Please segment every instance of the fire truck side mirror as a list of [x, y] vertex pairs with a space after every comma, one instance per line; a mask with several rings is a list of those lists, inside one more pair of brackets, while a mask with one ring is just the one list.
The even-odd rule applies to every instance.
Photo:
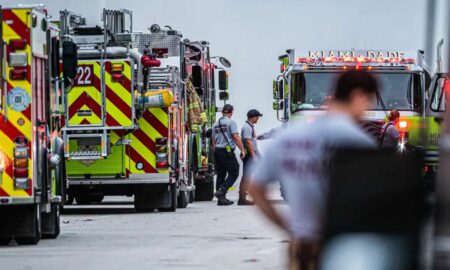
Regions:
[[279, 101], [281, 100], [277, 101], [274, 101], [273, 104], [273, 109], [278, 111], [283, 109], [283, 101]]
[[219, 93], [219, 98], [220, 100], [224, 100], [225, 101], [229, 99], [229, 95], [227, 91], [222, 91], [220, 92]]
[[76, 77], [77, 73], [78, 57], [77, 52], [77, 47], [75, 43], [71, 41], [64, 41], [62, 47], [63, 72], [65, 78], [75, 79], [74, 78]]
[[196, 65], [192, 66], [192, 82], [194, 87], [197, 88], [201, 88], [203, 85], [203, 80], [202, 67], [199, 65]]
[[220, 70], [219, 73], [219, 90], [228, 90], [228, 75], [226, 71], [224, 70]]
[[279, 81], [274, 80], [273, 83], [273, 98], [277, 100], [282, 98], [283, 96], [283, 80], [277, 80]]

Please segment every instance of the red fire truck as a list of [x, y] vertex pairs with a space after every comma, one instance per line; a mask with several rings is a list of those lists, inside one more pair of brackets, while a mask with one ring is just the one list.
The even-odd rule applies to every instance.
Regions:
[[0, 227], [0, 244], [8, 244], [13, 237], [20, 244], [36, 244], [41, 237], [56, 238], [59, 234], [59, 206], [65, 199], [65, 173], [64, 162], [61, 162], [63, 155], [63, 142], [60, 136], [61, 118], [60, 103], [62, 79], [60, 75], [60, 47], [62, 47], [63, 73], [73, 79], [76, 73], [76, 48], [72, 42], [59, 43], [59, 29], [48, 21], [46, 11], [42, 6], [33, 5], [1, 9], [0, 44], [0, 75]]

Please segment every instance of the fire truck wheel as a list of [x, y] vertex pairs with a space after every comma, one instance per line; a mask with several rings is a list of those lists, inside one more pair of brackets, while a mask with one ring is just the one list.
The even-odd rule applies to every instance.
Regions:
[[40, 205], [37, 204], [30, 206], [26, 214], [25, 221], [23, 226], [29, 227], [25, 231], [29, 234], [25, 236], [15, 236], [16, 242], [20, 245], [34, 245], [38, 243], [41, 238], [41, 218]]
[[186, 191], [180, 191], [178, 197], [178, 202], [177, 204], [178, 208], [186, 208], [188, 206], [190, 198], [190, 192]]
[[141, 213], [150, 212], [154, 212], [155, 208], [151, 203], [149, 205], [148, 197], [149, 199], [149, 194], [144, 192], [139, 192], [134, 195], [134, 207], [136, 212]]
[[105, 196], [101, 194], [99, 195], [95, 194], [97, 195], [93, 195], [89, 196], [91, 197], [91, 202], [96, 203], [101, 203], [103, 201], [104, 197]]
[[198, 179], [196, 179], [195, 184], [196, 189], [195, 194], [195, 200], [198, 201], [212, 201], [214, 197], [214, 181], [211, 179], [207, 181]]
[[75, 196], [76, 203], [79, 205], [87, 205], [92, 203], [91, 197], [88, 195], [79, 195]]
[[158, 208], [158, 211], [161, 212], [175, 212], [177, 208], [178, 199], [177, 198], [177, 187], [176, 183], [172, 183], [174, 184], [170, 184], [170, 190], [169, 197], [170, 195], [171, 206], [166, 208]]
[[189, 203], [194, 203], [195, 199], [195, 190], [193, 190], [189, 192]]
[[58, 205], [52, 204], [51, 207], [51, 212], [49, 213], [43, 213], [42, 216], [42, 237], [45, 238], [49, 239], [53, 239], [57, 238], [60, 233], [60, 210]]
[[0, 237], [0, 246], [5, 246], [9, 244], [12, 238], [13, 237]]
[[75, 197], [73, 195], [69, 194], [68, 197], [67, 202], [66, 200], [65, 205], [72, 205], [74, 203]]

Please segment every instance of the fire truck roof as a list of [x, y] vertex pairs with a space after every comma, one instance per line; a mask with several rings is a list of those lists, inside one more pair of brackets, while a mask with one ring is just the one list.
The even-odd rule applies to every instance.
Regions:
[[354, 49], [346, 50], [311, 50], [293, 49], [288, 51], [289, 58], [289, 62], [294, 65], [302, 65], [316, 69], [323, 69], [335, 67], [340, 67], [355, 66], [368, 67], [378, 69], [395, 69], [420, 70], [423, 62], [423, 53], [419, 51], [379, 50], [358, 50]]

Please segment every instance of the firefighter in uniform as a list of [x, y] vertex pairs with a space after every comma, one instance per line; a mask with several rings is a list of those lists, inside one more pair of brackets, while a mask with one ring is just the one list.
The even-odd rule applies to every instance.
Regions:
[[262, 115], [258, 110], [254, 109], [247, 112], [247, 120], [244, 124], [241, 131], [241, 136], [244, 146], [246, 152], [246, 156], [243, 160], [243, 174], [240, 182], [239, 191], [239, 196], [238, 205], [253, 205], [253, 202], [247, 200], [247, 193], [248, 185], [247, 180], [250, 175], [250, 170], [251, 164], [255, 163], [259, 159], [260, 155], [257, 145], [257, 137], [255, 131], [254, 126]]
[[383, 125], [381, 133], [380, 143], [380, 147], [382, 148], [396, 150], [398, 147], [400, 140], [400, 136], [399, 131], [398, 131], [396, 126], [398, 125], [400, 119], [400, 115], [399, 111], [394, 109], [390, 113], [388, 117], [388, 121]]
[[235, 121], [231, 119], [234, 109], [232, 105], [226, 104], [222, 110], [222, 117], [217, 121], [213, 127], [213, 140], [215, 164], [217, 173], [216, 188], [217, 190], [215, 194], [218, 200], [218, 205], [230, 205], [234, 203], [226, 198], [226, 194], [228, 190], [236, 181], [239, 175], [239, 164], [234, 152], [237, 145], [241, 153], [240, 156], [243, 160], [245, 157], [245, 153], [243, 145], [239, 135], [237, 125]]

